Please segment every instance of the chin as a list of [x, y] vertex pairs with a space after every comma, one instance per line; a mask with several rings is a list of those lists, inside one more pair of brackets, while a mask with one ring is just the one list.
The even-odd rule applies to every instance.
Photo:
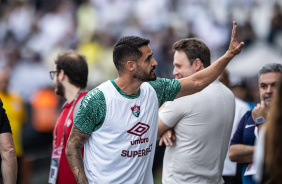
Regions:
[[270, 106], [271, 102], [272, 101], [265, 101], [265, 104], [268, 108]]

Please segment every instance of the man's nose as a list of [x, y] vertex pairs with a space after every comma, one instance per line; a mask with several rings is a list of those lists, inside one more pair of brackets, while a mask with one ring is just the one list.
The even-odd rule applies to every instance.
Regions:
[[173, 74], [174, 76], [178, 74], [178, 71], [175, 67], [173, 70]]
[[157, 66], [158, 65], [157, 61], [153, 58], [154, 62], [153, 61], [153, 66]]
[[270, 85], [268, 85], [266, 91], [268, 93], [273, 93], [273, 87]]

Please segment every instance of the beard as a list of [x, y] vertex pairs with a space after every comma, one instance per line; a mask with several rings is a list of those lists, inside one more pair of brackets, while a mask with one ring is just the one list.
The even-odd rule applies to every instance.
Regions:
[[55, 89], [56, 94], [60, 96], [64, 97], [65, 89], [63, 85], [62, 86], [62, 82], [61, 84], [59, 80], [57, 80], [56, 83], [57, 83]]
[[154, 66], [153, 68], [148, 75], [144, 70], [142, 70], [139, 66], [137, 70], [137, 71], [134, 75], [133, 77], [143, 82], [154, 81], [156, 80], [156, 76], [154, 72], [153, 74], [152, 72], [155, 68]]
[[272, 92], [271, 94], [267, 94], [263, 97], [265, 102], [265, 104], [268, 108], [269, 107], [273, 96]]

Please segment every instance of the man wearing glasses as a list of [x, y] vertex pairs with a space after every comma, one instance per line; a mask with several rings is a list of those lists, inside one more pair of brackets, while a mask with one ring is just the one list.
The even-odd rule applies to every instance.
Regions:
[[[55, 61], [54, 71], [50, 71], [50, 77], [53, 81], [55, 85], [55, 92], [66, 99], [66, 103], [63, 105], [62, 110], [55, 126], [53, 134], [53, 147], [51, 164], [49, 178], [49, 183], [65, 184], [66, 183], [71, 184], [76, 182], [68, 163], [65, 153], [65, 149], [68, 138], [73, 125], [73, 121], [74, 117], [80, 106], [82, 98], [88, 93], [84, 90], [87, 84], [88, 72], [88, 66], [85, 57], [73, 51], [67, 51], [58, 55]], [[81, 149], [82, 153], [83, 155], [83, 149]]]

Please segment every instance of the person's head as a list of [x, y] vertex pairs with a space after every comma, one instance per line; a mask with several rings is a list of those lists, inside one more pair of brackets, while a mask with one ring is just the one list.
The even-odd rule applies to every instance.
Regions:
[[219, 77], [219, 81], [222, 82], [225, 86], [230, 87], [229, 73], [225, 68], [222, 73], [221, 73]]
[[188, 38], [186, 39], [182, 39], [173, 44], [173, 50], [175, 51], [174, 56], [174, 60], [173, 62], [174, 66], [173, 75], [174, 75], [176, 79], [187, 77], [211, 65], [211, 58], [210, 51], [206, 44], [204, 42], [197, 38]]
[[152, 52], [150, 47], [149, 46], [150, 40], [149, 40], [134, 36], [126, 36], [128, 37], [123, 37], [118, 40], [114, 47], [113, 52], [113, 60], [116, 68], [117, 68], [119, 75], [121, 75], [127, 72], [133, 73], [132, 74], [133, 78], [134, 78], [140, 81], [151, 81], [156, 79], [156, 76], [154, 70], [157, 63], [153, 57], [153, 52]]
[[76, 87], [81, 89], [86, 88], [88, 75], [88, 67], [85, 56], [79, 54], [74, 51], [70, 50], [70, 51], [63, 52], [59, 54], [55, 60], [55, 70], [50, 72], [51, 77], [54, 81], [55, 87], [55, 91], [58, 95], [63, 96], [65, 95], [66, 85], [65, 87], [64, 83], [68, 83]]
[[0, 70], [0, 91], [4, 93], [7, 93], [10, 79], [10, 68], [6, 67], [1, 67]]
[[282, 65], [277, 63], [269, 63], [271, 64], [266, 64], [259, 72], [259, 85], [260, 99], [265, 101], [265, 105], [268, 106], [269, 106], [277, 87], [279, 80], [280, 77], [282, 73]]

